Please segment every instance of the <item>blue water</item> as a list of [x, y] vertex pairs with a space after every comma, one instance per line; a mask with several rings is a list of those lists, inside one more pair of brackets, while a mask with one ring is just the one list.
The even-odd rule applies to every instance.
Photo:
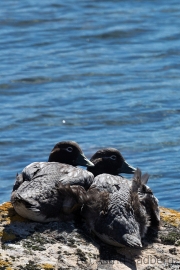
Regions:
[[9, 200], [16, 173], [21, 171], [26, 165], [34, 161], [45, 161], [56, 142], [63, 140], [74, 140], [79, 143], [88, 158], [97, 150], [103, 147], [114, 147], [119, 149], [128, 162], [133, 166], [137, 167], [150, 174], [149, 185], [159, 199], [160, 205], [180, 210], [180, 78], [180, 4], [178, 0], [166, 1], [119, 1], [113, 0], [93, 1], [76, 1], [68, 0], [64, 1], [2, 0], [0, 4], [0, 120], [0, 203]]

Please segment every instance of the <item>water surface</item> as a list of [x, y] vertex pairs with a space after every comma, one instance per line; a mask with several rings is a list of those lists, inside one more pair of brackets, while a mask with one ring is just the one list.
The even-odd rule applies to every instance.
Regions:
[[89, 158], [98, 149], [104, 147], [117, 147], [129, 163], [150, 174], [149, 185], [159, 199], [160, 205], [180, 210], [180, 161], [180, 108], [179, 104], [180, 96], [179, 86], [180, 82], [180, 4], [178, 0], [157, 2], [157, 1], [76, 1], [69, 0], [65, 2], [56, 0], [39, 2], [33, 0], [29, 1], [8, 0], [0, 2], [0, 102], [1, 106], [0, 123], [0, 150], [1, 156], [0, 163], [1, 167], [0, 182], [0, 203], [9, 200], [16, 173], [21, 171], [26, 165], [34, 161], [46, 161], [51, 150], [56, 142], [63, 140], [76, 140]]

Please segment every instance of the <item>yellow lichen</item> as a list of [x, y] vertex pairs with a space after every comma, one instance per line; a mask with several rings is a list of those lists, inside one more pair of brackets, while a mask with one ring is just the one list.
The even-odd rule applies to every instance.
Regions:
[[44, 270], [48, 269], [49, 270], [54, 270], [55, 269], [53, 265], [46, 263], [47, 264], [42, 264], [41, 266]]
[[166, 222], [171, 224], [172, 225], [176, 227], [180, 226], [180, 212], [177, 211], [172, 209], [161, 207], [160, 210], [160, 215], [162, 220]]
[[6, 225], [11, 223], [12, 222], [18, 221], [20, 222], [24, 222], [28, 221], [28, 220], [18, 215], [15, 211], [11, 203], [9, 202], [7, 202], [0, 205], [0, 221], [1, 223], [4, 222], [6, 223]]
[[0, 212], [7, 211], [8, 211], [9, 208], [13, 208], [12, 204], [9, 202], [5, 202], [7, 203], [2, 203], [4, 204], [0, 205]]
[[1, 268], [7, 270], [12, 270], [12, 268], [10, 267], [12, 264], [12, 263], [8, 261], [0, 260], [0, 270]]
[[[9, 202], [7, 202], [0, 205], [0, 223], [6, 226], [12, 223], [13, 222], [17, 221], [22, 222], [27, 222], [28, 220], [18, 215], [15, 211], [11, 203]], [[0, 232], [0, 236], [3, 242], [6, 241], [10, 241], [16, 239], [16, 235], [13, 234], [13, 233], [6, 231], [5, 227], [3, 228], [2, 226], [2, 230]]]

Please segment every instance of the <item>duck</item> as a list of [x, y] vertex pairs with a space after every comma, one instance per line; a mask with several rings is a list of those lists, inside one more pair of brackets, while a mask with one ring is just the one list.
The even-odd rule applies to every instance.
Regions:
[[81, 205], [82, 197], [86, 190], [89, 188], [93, 181], [94, 177], [92, 173], [81, 168], [75, 167], [78, 165], [88, 167], [95, 166], [91, 161], [87, 159], [79, 145], [73, 141], [63, 141], [56, 144], [51, 151], [47, 162], [34, 162], [25, 167], [20, 174], [17, 174], [15, 183], [11, 195], [11, 202], [16, 212], [23, 217], [38, 222], [47, 222], [61, 220], [65, 220], [73, 217], [74, 214]]
[[88, 165], [87, 170], [93, 173], [94, 177], [96, 177], [98, 175], [105, 173], [113, 175], [118, 175], [121, 173], [132, 174], [134, 173], [136, 169], [127, 162], [120, 152], [120, 151], [115, 148], [104, 148], [95, 152], [95, 154], [91, 157], [90, 161], [95, 165], [93, 166], [89, 167]]
[[[81, 214], [90, 230], [101, 240], [107, 244], [118, 247], [129, 247], [138, 248], [142, 247], [142, 240], [145, 236], [149, 227], [154, 224], [158, 225], [160, 221], [158, 202], [157, 198], [153, 194], [150, 188], [146, 185], [149, 178], [149, 174], [142, 174], [140, 169], [136, 169], [128, 164], [117, 149], [109, 148], [99, 150], [94, 154], [90, 160], [96, 166], [92, 167], [88, 167], [87, 170], [93, 173], [95, 177], [84, 198], [84, 203], [81, 209]], [[130, 173], [135, 175], [132, 179], [127, 179], [118, 174], [120, 173]]]

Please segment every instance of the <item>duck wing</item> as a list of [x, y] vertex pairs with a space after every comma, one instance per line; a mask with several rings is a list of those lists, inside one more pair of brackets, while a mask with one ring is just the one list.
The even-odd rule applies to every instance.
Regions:
[[16, 177], [15, 184], [14, 184], [12, 192], [18, 189], [23, 182], [30, 181], [33, 179], [34, 175], [36, 175], [37, 172], [47, 165], [47, 162], [34, 162], [25, 167], [21, 173], [16, 175]]

